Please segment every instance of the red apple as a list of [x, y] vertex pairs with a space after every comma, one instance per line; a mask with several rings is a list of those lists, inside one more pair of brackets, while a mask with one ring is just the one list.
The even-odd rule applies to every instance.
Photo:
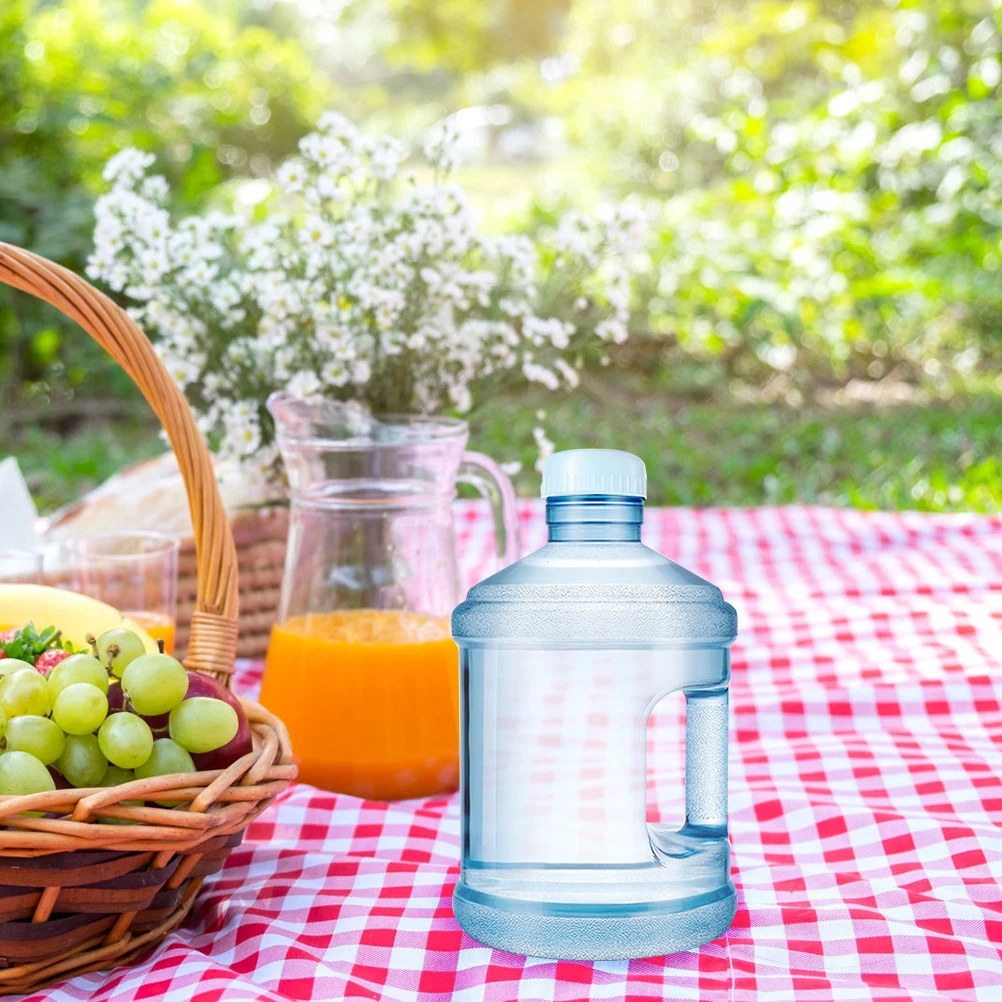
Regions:
[[223, 769], [251, 751], [253, 746], [250, 726], [245, 713], [237, 697], [219, 682], [207, 675], [193, 670], [187, 670], [189, 682], [186, 699], [198, 696], [220, 699], [230, 704], [237, 714], [238, 726], [236, 734], [228, 743], [219, 748], [209, 752], [192, 754], [192, 758], [198, 770], [208, 770]]

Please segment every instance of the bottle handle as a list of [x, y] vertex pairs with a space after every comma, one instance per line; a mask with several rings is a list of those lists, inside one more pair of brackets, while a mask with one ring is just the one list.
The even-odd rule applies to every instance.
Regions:
[[457, 479], [474, 487], [490, 503], [493, 516], [498, 570], [518, 559], [520, 554], [516, 497], [511, 481], [496, 462], [487, 455], [466, 451], [459, 469]]

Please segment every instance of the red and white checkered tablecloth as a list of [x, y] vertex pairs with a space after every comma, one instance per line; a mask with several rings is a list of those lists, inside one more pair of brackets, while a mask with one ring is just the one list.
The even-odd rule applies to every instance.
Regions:
[[[451, 892], [458, 873], [459, 809], [456, 797], [392, 804], [366, 802], [297, 785], [249, 829], [244, 842], [209, 884], [187, 924], [135, 969], [84, 976], [34, 997], [55, 1000], [283, 1000], [288, 999], [489, 1000], [661, 999], [790, 1001], [1002, 1000], [1002, 518], [876, 513], [795, 507], [742, 510], [649, 509], [644, 541], [718, 584], [740, 614], [732, 687], [730, 817], [738, 911], [729, 934], [695, 952], [630, 962], [562, 963], [503, 954], [463, 935], [451, 914]], [[479, 503], [458, 505], [459, 550], [470, 579], [490, 569], [490, 519]], [[677, 763], [657, 760], [674, 721], [660, 715], [649, 738], [656, 759], [652, 795], [671, 790]], [[523, 548], [534, 549], [546, 537], [539, 504], [522, 505]], [[246, 666], [237, 683], [250, 693], [257, 686], [257, 666]]]

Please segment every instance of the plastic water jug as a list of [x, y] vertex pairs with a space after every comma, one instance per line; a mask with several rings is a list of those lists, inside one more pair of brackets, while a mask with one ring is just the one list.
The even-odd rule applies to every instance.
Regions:
[[[546, 501], [548, 544], [472, 588], [452, 617], [453, 636], [460, 649], [462, 872], [453, 897], [455, 916], [465, 931], [482, 943], [522, 955], [568, 959], [607, 959], [658, 956], [696, 947], [725, 933], [736, 910], [727, 833], [727, 767], [729, 648], [736, 635], [736, 614], [715, 586], [644, 546], [640, 540], [647, 477], [643, 461], [629, 453], [606, 450], [576, 450], [554, 454], [545, 463], [542, 494]], [[646, 822], [647, 717], [661, 697], [680, 690], [686, 698], [684, 820], [680, 827]]]

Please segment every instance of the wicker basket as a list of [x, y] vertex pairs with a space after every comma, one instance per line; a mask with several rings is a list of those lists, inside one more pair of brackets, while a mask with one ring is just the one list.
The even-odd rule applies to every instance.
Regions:
[[[244, 658], [263, 659], [266, 655], [272, 627], [276, 621], [285, 560], [289, 518], [288, 508], [284, 506], [271, 506], [239, 514], [230, 519], [236, 547], [240, 581], [240, 630], [237, 655]], [[197, 568], [193, 540], [183, 540], [179, 557], [178, 603], [176, 645], [184, 651], [188, 643], [190, 624], [196, 603]]]
[[[297, 775], [284, 725], [256, 703], [242, 700], [253, 732], [253, 751], [223, 770], [155, 777], [112, 788], [58, 790], [29, 796], [0, 798], [0, 994], [25, 993], [54, 980], [131, 962], [147, 952], [184, 920], [206, 875], [218, 869], [248, 826]], [[238, 590], [236, 552], [207, 452], [186, 402], [140, 330], [122, 309], [71, 272], [29, 252], [0, 243], [0, 281], [50, 303], [84, 327], [130, 374], [167, 430], [186, 486], [197, 551], [198, 593], [185, 665], [230, 683], [237, 641]], [[153, 797], [185, 804], [174, 809], [122, 804]], [[129, 824], [101, 824], [104, 819], [133, 822]]]

